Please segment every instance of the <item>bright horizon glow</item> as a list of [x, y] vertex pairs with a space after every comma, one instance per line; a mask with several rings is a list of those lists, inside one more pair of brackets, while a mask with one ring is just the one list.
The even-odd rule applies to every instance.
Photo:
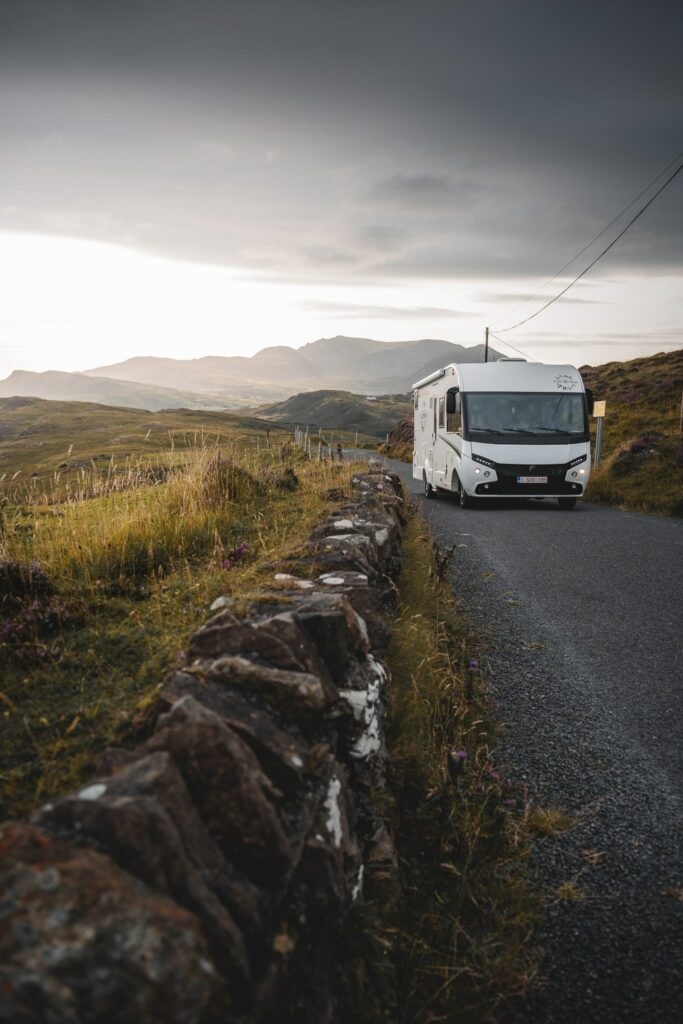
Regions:
[[[237, 268], [177, 261], [105, 243], [55, 236], [0, 233], [0, 271], [3, 283], [0, 312], [0, 378], [16, 369], [80, 371], [138, 356], [161, 356], [185, 360], [206, 355], [248, 356], [270, 345], [300, 346], [318, 338], [342, 334], [388, 341], [430, 337], [471, 345], [482, 342], [485, 324], [506, 326], [518, 301], [538, 288], [536, 281], [472, 280], [457, 282], [419, 280], [360, 286], [274, 281]], [[535, 359], [546, 362], [597, 363], [675, 349], [683, 344], [682, 319], [673, 319], [683, 307], [683, 283], [679, 277], [650, 274], [594, 278], [579, 283], [568, 296], [522, 329], [503, 337]], [[539, 295], [524, 311], [532, 312], [543, 300]]]

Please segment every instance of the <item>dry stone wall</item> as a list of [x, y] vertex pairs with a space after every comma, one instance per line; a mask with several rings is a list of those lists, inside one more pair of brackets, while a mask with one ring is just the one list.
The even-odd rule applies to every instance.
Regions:
[[383, 728], [388, 671], [382, 659], [396, 597], [392, 576], [399, 571], [402, 518], [400, 482], [377, 463], [353, 477], [353, 493], [312, 535], [305, 553], [273, 567], [269, 585], [246, 609], [219, 598], [215, 615], [191, 638], [186, 665], [168, 678], [134, 749], [108, 750], [95, 777], [78, 792], [41, 807], [30, 824], [10, 823], [0, 828], [0, 1022], [10, 1024], [232, 1024], [321, 1023], [335, 1021], [338, 941], [350, 906], [362, 896], [363, 875], [391, 870], [392, 844], [377, 810], [377, 794], [384, 785], [385, 754]]

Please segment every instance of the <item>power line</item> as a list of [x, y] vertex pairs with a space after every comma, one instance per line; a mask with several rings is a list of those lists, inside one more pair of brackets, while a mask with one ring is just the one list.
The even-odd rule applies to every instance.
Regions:
[[501, 343], [511, 348], [518, 353], [526, 358], [530, 358], [527, 353], [516, 347], [506, 340], [497, 337], [497, 335], [493, 331], [489, 330], [490, 336], [494, 338]]
[[646, 194], [663, 175], [683, 157], [683, 152], [681, 152], [641, 190], [639, 194], [626, 206], [596, 235], [549, 279], [533, 293], [514, 306], [508, 315], [511, 315], [522, 306], [531, 301], [553, 282], [616, 223], [642, 196]]
[[683, 163], [681, 163], [652, 196], [602, 252], [579, 274], [563, 289], [535, 312], [521, 321], [507, 328], [497, 329], [498, 333], [505, 333], [521, 326], [537, 316], [560, 298], [576, 283], [611, 249], [648, 208], [659, 195], [683, 169]]

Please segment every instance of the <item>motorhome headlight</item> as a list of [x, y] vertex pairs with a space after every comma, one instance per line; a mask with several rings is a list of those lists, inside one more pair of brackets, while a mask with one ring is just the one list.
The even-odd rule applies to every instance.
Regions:
[[[495, 462], [484, 457], [479, 455], [473, 454], [471, 459], [474, 461], [495, 470]], [[474, 471], [477, 472], [477, 470]]]
[[[583, 454], [569, 462], [568, 468], [572, 468], [579, 465], [587, 460], [587, 455]], [[584, 472], [583, 470], [579, 472]]]
[[474, 473], [478, 475], [481, 474], [482, 470], [479, 467], [475, 467], [474, 472]]

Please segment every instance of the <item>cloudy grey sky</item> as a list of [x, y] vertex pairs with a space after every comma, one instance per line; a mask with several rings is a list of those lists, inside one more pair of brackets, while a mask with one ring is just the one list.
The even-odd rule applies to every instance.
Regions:
[[[222, 0], [0, 0], [0, 261], [12, 294], [0, 300], [3, 368], [91, 365], [144, 352], [190, 355], [254, 351], [266, 344], [297, 344], [336, 332], [388, 338], [439, 336], [474, 344], [487, 324], [503, 328], [539, 303], [512, 309], [552, 275], [683, 149], [683, 12], [675, 0], [572, 0]], [[505, 336], [538, 358], [595, 362], [683, 344], [683, 173], [576, 291], [528, 326]]]

